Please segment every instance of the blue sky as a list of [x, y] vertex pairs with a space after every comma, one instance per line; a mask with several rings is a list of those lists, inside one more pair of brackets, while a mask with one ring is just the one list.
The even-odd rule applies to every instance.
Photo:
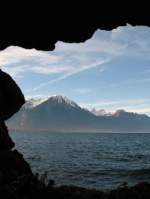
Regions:
[[133, 27], [129, 25], [117, 28], [112, 31], [104, 31], [100, 30], [96, 31], [92, 38], [84, 43], [74, 44], [70, 44], [61, 42], [57, 42], [55, 50], [48, 52], [38, 51], [34, 49], [29, 50], [18, 47], [12, 46], [0, 52], [0, 64], [2, 69], [7, 72], [10, 73], [20, 86], [26, 97], [26, 98], [33, 97], [39, 98], [59, 94], [64, 95], [80, 104], [82, 106], [90, 109], [94, 107], [97, 109], [106, 109], [106, 111], [111, 112], [120, 109], [124, 109], [128, 111], [150, 114], [150, 33], [150, 28], [142, 26]]

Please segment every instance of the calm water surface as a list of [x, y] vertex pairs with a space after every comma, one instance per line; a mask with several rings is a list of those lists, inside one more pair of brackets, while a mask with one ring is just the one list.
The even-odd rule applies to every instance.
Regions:
[[55, 180], [57, 185], [70, 184], [92, 188], [105, 189], [115, 188], [123, 182], [127, 182], [131, 185], [141, 181], [150, 181], [150, 134], [143, 133], [139, 134], [125, 134], [117, 133], [113, 134], [109, 133], [61, 133], [35, 132], [12, 132], [11, 135], [16, 143], [16, 148], [22, 152], [27, 160], [31, 165], [34, 172], [44, 173], [46, 170], [50, 178]]

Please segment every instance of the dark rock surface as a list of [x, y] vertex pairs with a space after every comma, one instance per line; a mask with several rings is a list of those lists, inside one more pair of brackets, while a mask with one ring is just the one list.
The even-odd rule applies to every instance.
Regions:
[[[149, 7], [143, 1], [144, 9], [140, 1], [140, 9], [135, 8], [136, 4], [132, 9], [131, 4], [127, 5], [126, 8], [130, 8], [123, 11], [125, 5], [121, 4], [113, 5], [110, 13], [108, 9], [111, 5], [109, 3], [105, 6], [97, 4], [93, 1], [87, 8], [87, 3], [82, 8], [80, 4], [76, 5], [71, 4], [63, 7], [59, 3], [56, 7], [48, 6], [48, 11], [40, 7], [43, 12], [42, 14], [40, 10], [35, 9], [36, 4], [33, 9], [31, 7], [31, 16], [30, 13], [30, 5], [26, 5], [27, 9], [21, 2], [22, 9], [16, 9], [17, 12], [9, 5], [11, 9], [6, 11], [1, 17], [0, 50], [2, 50], [11, 45], [15, 45], [27, 48], [34, 48], [42, 50], [54, 50], [56, 41], [73, 42], [83, 42], [91, 37], [98, 28], [106, 30], [111, 30], [119, 26], [126, 25], [126, 23], [133, 25], [145, 25], [150, 26], [150, 17]], [[150, 199], [150, 183], [142, 183], [130, 188], [126, 187], [119, 188], [106, 193], [101, 191], [92, 190], [76, 187], [69, 186], [59, 187], [52, 187], [51, 184], [46, 184], [37, 177], [33, 175], [30, 167], [19, 152], [15, 150], [11, 150], [14, 146], [13, 142], [10, 141], [10, 145], [7, 141], [11, 138], [3, 136], [4, 141], [7, 143], [0, 149], [0, 198], [5, 199], [29, 199], [33, 198], [74, 199], [90, 199], [94, 198], [107, 199]], [[24, 102], [24, 98], [18, 86], [13, 82], [9, 76], [0, 71], [0, 123], [2, 123], [20, 109], [20, 108]], [[6, 129], [2, 129], [0, 132], [1, 134], [3, 130], [8, 133]], [[8, 12], [10, 16], [5, 17]], [[58, 19], [55, 15], [59, 15]], [[37, 14], [32, 11], [37, 11]], [[144, 13], [140, 14], [142, 10]], [[16, 12], [17, 16], [14, 15]]]
[[125, 26], [127, 23], [133, 25], [143, 25], [150, 26], [150, 15], [148, 1], [124, 2], [120, 1], [77, 1], [73, 2], [65, 1], [51, 1], [50, 4], [45, 2], [36, 1], [36, 4], [26, 3], [17, 6], [9, 4], [9, 10], [7, 4], [6, 10], [1, 7], [1, 11], [4, 10], [4, 15], [1, 16], [0, 48], [2, 50], [11, 45], [15, 45], [20, 46], [26, 48], [35, 48], [41, 50], [54, 50], [56, 41], [73, 42], [83, 42], [90, 38], [97, 29], [111, 30], [119, 26]]
[[25, 98], [20, 89], [13, 79], [6, 73], [1, 70], [0, 71], [0, 152], [9, 151], [15, 146], [14, 142], [11, 139], [8, 133], [8, 131], [7, 127], [4, 122], [7, 118], [8, 119], [20, 109], [25, 102]]
[[11, 189], [10, 184], [14, 182], [17, 179], [22, 176], [31, 176], [33, 175], [29, 165], [24, 159], [22, 154], [21, 154], [16, 150], [11, 150], [15, 147], [15, 143], [14, 143], [9, 135], [8, 130], [4, 122], [4, 121], [10, 117], [19, 110], [24, 103], [25, 101], [24, 97], [20, 89], [15, 82], [8, 74], [3, 72], [0, 69], [0, 198], [5, 195], [6, 198], [10, 198], [8, 189]]
[[136, 185], [130, 188], [126, 187], [128, 186], [118, 188], [118, 189], [110, 191], [105, 191], [85, 189], [86, 188], [71, 186], [64, 186], [56, 187], [50, 184], [45, 184], [44, 182], [37, 178], [37, 176], [26, 175], [17, 178], [13, 181], [11, 183], [0, 186], [0, 195], [2, 199], [34, 199], [32, 198], [41, 199], [93, 199], [149, 199], [150, 197], [150, 184], [144, 182]]
[[16, 150], [10, 151], [6, 151], [6, 150], [4, 151], [0, 151], [0, 186], [5, 185], [3, 184], [8, 184], [12, 182], [18, 178], [19, 176], [28, 175], [32, 175], [32, 172], [29, 165], [24, 159], [22, 154], [21, 154]]
[[1, 122], [0, 125], [0, 151], [8, 151], [12, 149], [13, 147], [14, 149], [15, 144], [12, 140], [10, 136], [9, 137], [8, 129], [4, 122]]
[[1, 70], [0, 71], [0, 121], [3, 121], [11, 117], [12, 115], [18, 111], [25, 102], [24, 96], [23, 95], [20, 89], [13, 79], [12, 79], [10, 75], [6, 73]]

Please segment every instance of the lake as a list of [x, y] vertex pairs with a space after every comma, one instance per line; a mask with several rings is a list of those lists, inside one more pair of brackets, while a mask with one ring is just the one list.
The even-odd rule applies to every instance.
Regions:
[[40, 174], [47, 172], [50, 179], [55, 180], [56, 185], [67, 185], [69, 184], [91, 188], [103, 189], [111, 189], [116, 187], [124, 182], [128, 182], [130, 186], [138, 182], [145, 181], [150, 181], [150, 134], [146, 133], [130, 133], [132, 134], [124, 133], [59, 133], [37, 132], [11, 132], [11, 136], [16, 143], [16, 148], [23, 153], [25, 158], [30, 164], [34, 172], [39, 172]]

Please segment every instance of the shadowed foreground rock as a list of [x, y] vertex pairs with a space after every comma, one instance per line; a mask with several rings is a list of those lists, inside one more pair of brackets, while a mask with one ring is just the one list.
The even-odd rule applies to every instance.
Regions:
[[[1, 21], [0, 44], [0, 50], [4, 49], [9, 46], [18, 46], [30, 49], [35, 48], [41, 50], [53, 50], [57, 41], [70, 42], [83, 42], [90, 38], [97, 29], [107, 30], [111, 30], [119, 26], [123, 26], [127, 24], [136, 25], [145, 25], [150, 26], [150, 17], [149, 6], [148, 1], [125, 1], [123, 4], [122, 1], [74, 1], [76, 2], [68, 1], [52, 1], [50, 2], [36, 1], [36, 10], [35, 8], [35, 4], [27, 3], [23, 4], [17, 4], [17, 8], [14, 4], [9, 5], [10, 9], [8, 11], [8, 4], [5, 9], [1, 8]], [[7, 13], [7, 17], [4, 17], [6, 13]]]
[[17, 150], [13, 149], [15, 147], [15, 143], [14, 143], [9, 135], [9, 133], [7, 127], [4, 122], [6, 119], [10, 118], [13, 114], [17, 112], [25, 102], [24, 96], [23, 95], [20, 89], [13, 79], [6, 73], [0, 70], [0, 198], [7, 198], [9, 191], [8, 189], [11, 189], [10, 185], [17, 179], [21, 176], [32, 176], [32, 172], [29, 165], [24, 159], [23, 157]]
[[26, 175], [28, 174], [21, 176], [20, 176], [15, 179], [12, 181], [1, 186], [0, 187], [0, 198], [5, 199], [34, 199], [32, 198], [41, 199], [149, 199], [150, 197], [150, 184], [148, 183], [142, 183], [138, 184], [133, 187], [129, 188], [127, 186], [114, 190], [107, 192], [106, 192], [95, 190], [86, 189], [81, 187], [70, 186], [66, 186], [54, 187], [51, 180], [49, 184], [45, 183], [36, 176], [32, 175]]
[[1, 70], [0, 71], [0, 122], [3, 122], [8, 119], [14, 114], [18, 111], [19, 111], [22, 106], [25, 102], [25, 99], [23, 94], [21, 90], [16, 83], [11, 77], [10, 75], [6, 73]]
[[16, 150], [12, 150], [14, 151], [0, 151], [0, 186], [1, 186], [8, 183], [8, 184], [12, 182], [18, 177], [24, 175], [32, 175], [32, 172], [29, 165], [24, 159], [22, 155]]

